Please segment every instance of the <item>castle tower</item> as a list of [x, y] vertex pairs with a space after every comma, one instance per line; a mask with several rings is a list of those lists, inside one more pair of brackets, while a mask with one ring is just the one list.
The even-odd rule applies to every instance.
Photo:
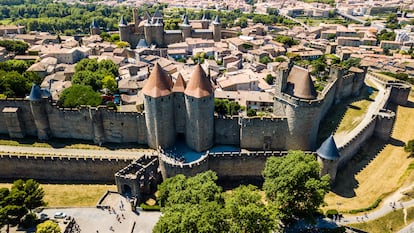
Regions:
[[179, 73], [175, 83], [172, 90], [174, 97], [174, 117], [175, 121], [176, 133], [178, 134], [182, 133], [183, 135], [185, 132], [185, 127], [186, 115], [185, 102], [184, 93], [186, 86], [186, 84], [181, 74], [182, 73]]
[[95, 19], [93, 19], [92, 23], [91, 21], [90, 30], [90, 34], [93, 35], [98, 35], [100, 34], [100, 30], [99, 25]]
[[156, 63], [150, 75], [146, 84], [142, 90], [144, 97], [145, 119], [148, 133], [147, 134], [148, 145], [152, 148], [157, 149], [158, 147], [167, 148], [172, 146], [175, 142], [174, 110], [173, 109], [174, 106], [172, 92], [172, 83], [171, 79], [158, 63]]
[[316, 143], [316, 138], [319, 126], [320, 116], [320, 108], [321, 102], [314, 101], [318, 96], [310, 76], [308, 70], [297, 66], [293, 66], [288, 76], [285, 91], [286, 95], [281, 98], [285, 98], [286, 105], [285, 106], [285, 112], [288, 122], [289, 133], [286, 139], [286, 148], [290, 149], [309, 150], [313, 150]]
[[147, 18], [146, 22], [144, 26], [144, 34], [145, 40], [147, 44], [147, 45], [151, 45], [153, 41], [153, 36], [152, 23], [150, 18]]
[[320, 173], [320, 177], [321, 176], [328, 174], [330, 175], [330, 180], [331, 184], [334, 183], [336, 176], [337, 171], [338, 163], [340, 156], [338, 149], [334, 140], [333, 134], [325, 140], [316, 152], [318, 156], [317, 157], [319, 163], [321, 167]]
[[138, 29], [140, 21], [138, 10], [138, 8], [134, 8], [133, 11], [134, 27], [134, 32], [138, 32]]
[[207, 19], [206, 15], [204, 13], [201, 20], [201, 25], [202, 29], [208, 29], [210, 21], [211, 20]]
[[31, 110], [37, 130], [37, 135], [40, 140], [47, 140], [51, 134], [48, 117], [46, 109], [46, 105], [47, 103], [46, 99], [42, 99], [41, 91], [39, 86], [33, 83], [32, 88], [29, 97]]
[[216, 15], [215, 19], [212, 23], [213, 33], [213, 38], [215, 42], [219, 42], [221, 39], [221, 23], [220, 19], [218, 15]]
[[130, 31], [128, 26], [128, 22], [125, 20], [123, 15], [122, 15], [118, 25], [119, 27], [120, 40], [122, 41], [129, 42], [130, 36]]
[[164, 45], [164, 28], [162, 19], [157, 18], [152, 26], [153, 28], [153, 42], [159, 47], [165, 46]]
[[185, 15], [183, 21], [183, 22], [180, 26], [181, 32], [182, 30], [182, 36], [184, 42], [187, 39], [185, 38], [191, 37], [191, 33], [192, 27], [189, 22], [188, 17], [189, 16]]
[[214, 143], [214, 91], [210, 81], [200, 64], [197, 64], [191, 78], [188, 83], [184, 93], [185, 94], [186, 114], [186, 132], [185, 136], [187, 145], [192, 149], [199, 152], [206, 150], [212, 147]]

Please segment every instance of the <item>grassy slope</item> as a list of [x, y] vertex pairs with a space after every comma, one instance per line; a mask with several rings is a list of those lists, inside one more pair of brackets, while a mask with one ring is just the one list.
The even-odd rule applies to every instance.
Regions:
[[347, 166], [337, 173], [337, 181], [332, 192], [328, 193], [325, 199], [327, 206], [323, 209], [337, 209], [340, 211], [347, 211], [369, 206], [378, 198], [382, 195], [394, 191], [403, 185], [409, 184], [414, 181], [414, 175], [410, 173], [406, 174], [406, 170], [413, 159], [407, 157], [408, 153], [404, 152], [402, 144], [414, 138], [414, 131], [410, 126], [414, 117], [414, 97], [410, 96], [410, 107], [397, 106], [397, 116], [392, 135], [392, 140], [386, 144], [378, 140], [370, 140]]
[[[116, 185], [99, 185], [95, 184], [91, 185], [79, 184], [41, 184], [41, 186], [45, 192], [45, 196], [44, 200], [47, 202], [49, 207], [83, 207], [87, 206], [91, 207], [95, 206], [99, 199], [108, 190], [116, 191]], [[11, 184], [0, 183], [0, 188], [7, 187], [5, 188], [10, 188]]]

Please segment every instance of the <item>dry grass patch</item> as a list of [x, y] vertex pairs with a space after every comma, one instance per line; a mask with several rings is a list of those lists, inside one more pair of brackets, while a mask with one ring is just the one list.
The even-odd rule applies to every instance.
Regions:
[[350, 131], [356, 127], [363, 119], [370, 105], [374, 100], [379, 91], [375, 90], [368, 96], [368, 98], [358, 101], [352, 103], [348, 105], [348, 108], [341, 122], [336, 131], [336, 133], [346, 133]]
[[[386, 144], [374, 138], [370, 140], [364, 145], [360, 151], [343, 169], [338, 172], [337, 179], [332, 191], [326, 195], [325, 200], [327, 204], [323, 209], [337, 209], [341, 212], [346, 212], [352, 210], [370, 206], [375, 200], [384, 195], [395, 191], [402, 186], [410, 183], [414, 181], [414, 176], [411, 171], [406, 172], [413, 159], [408, 157], [408, 153], [404, 151], [403, 144], [414, 138], [414, 131], [410, 127], [411, 123], [414, 118], [414, 107], [397, 106], [397, 115], [391, 140]], [[410, 97], [411, 104], [414, 98]]]
[[[394, 211], [378, 219], [367, 222], [354, 224], [350, 224], [349, 226], [362, 230], [366, 232], [382, 232], [380, 233], [396, 232], [401, 229], [405, 226], [404, 219], [404, 215], [402, 210], [400, 209], [401, 210]], [[407, 211], [407, 222], [409, 223], [413, 221], [414, 219], [414, 208], [408, 208]]]
[[[45, 196], [44, 200], [47, 202], [49, 207], [91, 207], [95, 206], [99, 199], [104, 195], [107, 190], [116, 191], [116, 185], [85, 184], [41, 184], [41, 186], [45, 192]], [[0, 183], [0, 188], [10, 188], [12, 184]]]

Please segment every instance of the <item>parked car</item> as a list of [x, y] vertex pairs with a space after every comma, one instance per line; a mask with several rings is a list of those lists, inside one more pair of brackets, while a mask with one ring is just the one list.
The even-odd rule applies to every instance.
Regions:
[[67, 214], [63, 212], [57, 212], [54, 214], [54, 218], [59, 219], [63, 219], [67, 217]]

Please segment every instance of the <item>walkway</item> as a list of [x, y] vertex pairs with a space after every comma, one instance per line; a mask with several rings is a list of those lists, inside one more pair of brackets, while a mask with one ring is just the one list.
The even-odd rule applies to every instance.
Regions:
[[383, 200], [382, 205], [380, 208], [372, 212], [355, 216], [344, 216], [339, 223], [342, 224], [348, 224], [362, 222], [370, 221], [381, 217], [395, 210], [401, 209], [404, 208], [413, 207], [414, 205], [414, 200], [412, 200], [404, 202], [399, 202], [399, 200], [403, 197], [403, 193], [406, 191], [414, 188], [414, 184], [413, 184], [409, 186], [401, 189], [395, 192], [395, 193]]
[[119, 150], [113, 150], [105, 149], [101, 150], [91, 149], [78, 149], [56, 148], [36, 147], [16, 146], [12, 146], [0, 145], [0, 153], [5, 154], [17, 154], [40, 155], [44, 155], [48, 156], [52, 155], [59, 156], [87, 157], [104, 158], [110, 158], [135, 159], [140, 156], [147, 154], [156, 153], [156, 151], [151, 149], [144, 149], [137, 151], [127, 150], [123, 149]]

